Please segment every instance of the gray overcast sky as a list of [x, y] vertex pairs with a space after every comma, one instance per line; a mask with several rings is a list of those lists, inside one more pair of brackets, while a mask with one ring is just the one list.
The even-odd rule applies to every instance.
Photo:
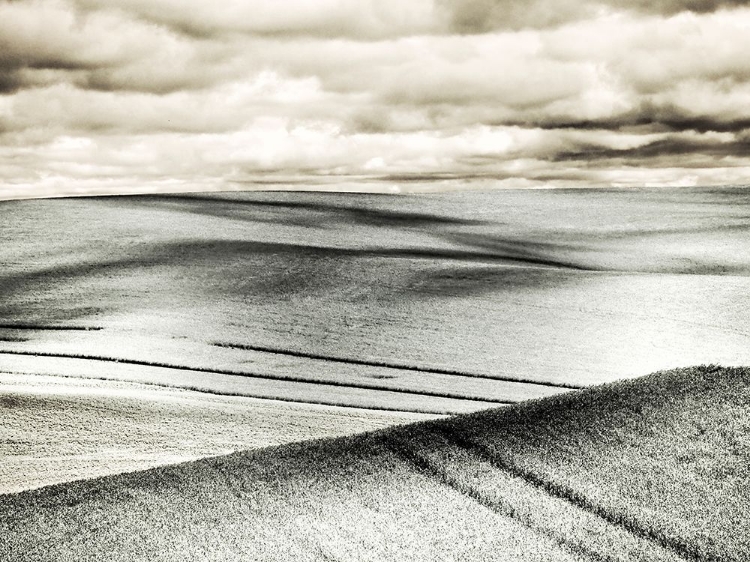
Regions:
[[290, 185], [348, 189], [396, 190], [471, 187], [740, 184], [750, 179], [750, 8], [745, 1], [686, 0], [0, 0], [0, 197], [85, 192], [177, 191]]

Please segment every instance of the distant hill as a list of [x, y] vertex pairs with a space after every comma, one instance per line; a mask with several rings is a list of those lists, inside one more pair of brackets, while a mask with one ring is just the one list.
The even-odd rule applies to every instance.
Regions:
[[666, 372], [497, 409], [344, 438], [304, 442], [116, 476], [49, 487], [0, 497], [0, 559], [9, 562], [79, 560], [374, 560], [597, 560], [749, 560], [750, 550], [747, 516], [750, 504], [750, 368], [697, 367]]

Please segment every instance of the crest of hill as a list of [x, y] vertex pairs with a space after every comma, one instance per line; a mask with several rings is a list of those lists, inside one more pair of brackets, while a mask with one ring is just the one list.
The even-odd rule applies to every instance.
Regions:
[[750, 368], [703, 367], [675, 370], [497, 409], [342, 438], [298, 443], [93, 480], [81, 481], [0, 497], [0, 559], [11, 561], [84, 560], [563, 560], [748, 560], [750, 541], [745, 514], [750, 510], [750, 415]]

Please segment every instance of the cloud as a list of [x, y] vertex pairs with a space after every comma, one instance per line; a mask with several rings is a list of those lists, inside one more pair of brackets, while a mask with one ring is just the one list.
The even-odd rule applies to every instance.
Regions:
[[648, 172], [656, 183], [737, 181], [750, 176], [748, 145], [750, 90], [750, 10], [742, 2], [608, 1], [414, 0], [292, 0], [282, 3], [230, 0], [218, 6], [205, 0], [21, 0], [0, 2], [0, 183], [0, 197], [10, 189], [47, 193], [51, 189], [131, 189], [283, 184], [381, 185], [385, 189], [464, 185], [577, 185], [649, 183]]
[[689, 12], [705, 14], [725, 9], [747, 6], [745, 0], [481, 0], [436, 0], [436, 7], [447, 15], [449, 30], [461, 33], [483, 33], [495, 31], [530, 29], [544, 29], [614, 14], [632, 14], [669, 16], [681, 13]]
[[83, 10], [93, 12], [115, 8], [119, 10], [197, 38], [203, 38], [236, 33], [272, 36], [354, 37], [364, 39], [375, 39], [430, 32], [435, 23], [434, 6], [432, 0], [412, 0], [405, 2], [398, 0], [286, 0], [282, 2], [270, 2], [266, 0], [225, 0], [220, 5], [202, 0], [77, 0], [76, 5]]
[[672, 160], [676, 157], [681, 157], [681, 165], [685, 167], [693, 167], [696, 161], [704, 165], [717, 157], [728, 159], [733, 157], [743, 158], [750, 154], [750, 141], [744, 133], [738, 136], [729, 133], [687, 134], [670, 134], [635, 147], [615, 148], [588, 142], [580, 144], [571, 150], [557, 152], [553, 158], [559, 161], [563, 160], [586, 161], [616, 160], [634, 165], [661, 166], [668, 160]]
[[[111, 86], [117, 89], [144, 89], [156, 91], [167, 91], [175, 82], [173, 75], [199, 58], [196, 47], [189, 42], [154, 24], [137, 20], [122, 13], [110, 11], [80, 12], [64, 1], [21, 1], [0, 3], [0, 83], [11, 84], [6, 90], [68, 82], [86, 87]], [[187, 81], [183, 79], [174, 87], [183, 87]]]
[[747, 5], [743, 0], [425, 0], [288, 0], [281, 3], [264, 0], [225, 0], [220, 7], [205, 0], [75, 0], [81, 10], [92, 12], [115, 9], [195, 37], [202, 38], [237, 33], [276, 37], [302, 36], [367, 40], [434, 34], [469, 34], [526, 29], [543, 29], [617, 12], [658, 15], [671, 15], [683, 12], [709, 13], [724, 9]]

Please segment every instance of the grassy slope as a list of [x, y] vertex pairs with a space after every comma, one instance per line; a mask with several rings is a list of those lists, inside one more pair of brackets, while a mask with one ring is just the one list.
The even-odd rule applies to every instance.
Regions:
[[0, 374], [0, 494], [74, 480], [139, 470], [247, 449], [317, 438], [342, 436], [425, 419], [415, 414], [342, 408], [223, 396], [130, 383], [5, 373]]
[[553, 397], [516, 406], [345, 438], [296, 444], [0, 497], [0, 559], [7, 560], [302, 560], [747, 560], [750, 552], [745, 515], [750, 507], [748, 459], [750, 452], [750, 370], [706, 367], [659, 373], [646, 378]]

